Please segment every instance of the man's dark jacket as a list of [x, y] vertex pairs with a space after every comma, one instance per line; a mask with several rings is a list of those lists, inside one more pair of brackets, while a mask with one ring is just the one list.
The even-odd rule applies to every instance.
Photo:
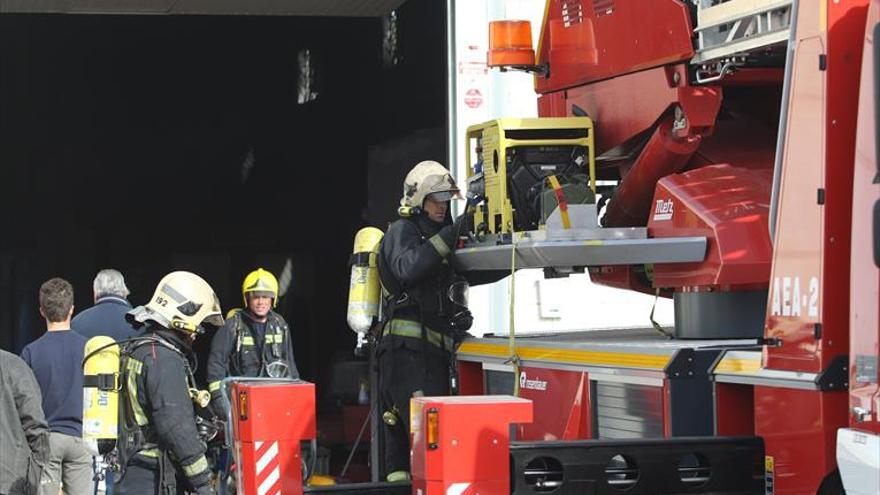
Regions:
[[125, 319], [125, 314], [131, 310], [132, 306], [126, 299], [113, 296], [106, 296], [98, 299], [94, 306], [79, 313], [71, 320], [71, 328], [88, 339], [100, 335], [109, 336], [117, 342], [137, 336], [140, 332]]
[[13, 495], [37, 493], [42, 469], [49, 457], [49, 429], [42, 410], [42, 399], [39, 386], [31, 370], [23, 360], [13, 354], [0, 350], [0, 493]]

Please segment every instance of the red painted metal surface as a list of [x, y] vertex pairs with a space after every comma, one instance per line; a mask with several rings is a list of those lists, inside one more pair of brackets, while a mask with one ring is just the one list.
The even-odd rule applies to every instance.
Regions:
[[520, 397], [532, 400], [534, 405], [534, 423], [517, 425], [516, 440], [531, 441], [542, 441], [588, 439], [592, 437], [589, 403], [589, 382], [587, 374], [583, 372], [566, 371], [529, 367], [523, 367], [520, 372]]
[[747, 86], [782, 85], [784, 77], [784, 70], [781, 68], [742, 68], [726, 75], [719, 83], [725, 86]]
[[673, 435], [672, 430], [672, 416], [670, 412], [672, 400], [671, 399], [671, 392], [669, 380], [664, 380], [662, 388], [662, 402], [663, 436], [670, 439]]
[[845, 405], [847, 398], [846, 392], [826, 392], [755, 386], [755, 434], [765, 440], [766, 455], [772, 457], [775, 465], [774, 482], [776, 495], [814, 495], [825, 477], [836, 468], [836, 437], [837, 429], [846, 425], [847, 415]]
[[736, 384], [715, 383], [715, 411], [716, 417], [715, 434], [719, 436], [753, 436], [755, 430], [754, 397], [753, 386]]
[[768, 205], [771, 183], [770, 172], [742, 169], [724, 165], [712, 165], [683, 173], [667, 176], [659, 182], [653, 204], [654, 208], [648, 223], [651, 237], [706, 236], [708, 241], [705, 260], [698, 263], [660, 264], [654, 266], [654, 286], [662, 287], [766, 285], [770, 269], [771, 248], [768, 231]]
[[[411, 404], [412, 470], [414, 494], [421, 488], [423, 495], [439, 495], [449, 493], [462, 493], [486, 495], [510, 495], [510, 485], [509, 437], [511, 424], [531, 422], [533, 418], [532, 401], [508, 396], [457, 396], [453, 397], [427, 397], [413, 398]], [[428, 443], [428, 413], [437, 414], [437, 443], [433, 444]]]
[[[688, 169], [693, 169], [708, 165], [725, 163], [735, 167], [769, 171], [773, 169], [776, 144], [776, 130], [753, 118], [743, 116], [736, 119], [719, 119], [716, 123], [713, 135], [703, 138], [697, 152], [688, 164]], [[767, 99], [767, 105], [779, 105], [778, 100]]]
[[482, 364], [478, 362], [462, 361], [457, 361], [459, 385], [459, 395], [481, 395], [485, 393]]
[[868, 362], [880, 360], [880, 270], [873, 261], [872, 214], [873, 207], [880, 199], [880, 183], [874, 181], [878, 173], [875, 136], [874, 65], [871, 55], [873, 48], [873, 27], [880, 18], [880, 2], [873, 1], [869, 9], [861, 78], [856, 144], [852, 221], [851, 311], [850, 316], [850, 410], [856, 406], [870, 412], [867, 418], [850, 417], [850, 426], [880, 434], [880, 366], [875, 365], [872, 374]]
[[543, 95], [539, 100], [539, 115], [543, 117], [561, 117], [574, 115], [575, 105], [597, 122], [596, 153], [600, 155], [635, 138], [654, 127], [661, 116], [676, 104], [682, 105], [689, 119], [696, 127], [711, 127], [721, 102], [721, 89], [714, 87], [695, 87], [686, 85], [687, 73], [685, 66], [677, 65], [650, 69], [570, 89], [562, 92]]
[[693, 56], [692, 31], [688, 9], [684, 3], [674, 0], [655, 0], [651, 2], [650, 15], [646, 15], [646, 5], [640, 0], [597, 1], [593, 0], [550, 0], [539, 44], [538, 63], [550, 63], [550, 78], [536, 78], [536, 91], [542, 94], [642, 70], [687, 60]]
[[[867, 0], [840, 3], [831, 1], [801, 5], [797, 21], [798, 43], [793, 67], [790, 109], [786, 138], [767, 322], [766, 336], [781, 340], [782, 346], [768, 348], [765, 363], [766, 368], [813, 372], [824, 370], [834, 357], [848, 352], [849, 332], [850, 248], [854, 151], [860, 65], [863, 43], [860, 33], [864, 31]], [[826, 58], [826, 70], [820, 70], [817, 63], [821, 56]]]
[[280, 493], [296, 495], [302, 492], [302, 478], [300, 448], [300, 440], [314, 439], [316, 434], [314, 384], [308, 383], [242, 381], [232, 384], [233, 428], [237, 466], [237, 483], [238, 493], [275, 495]]
[[670, 174], [680, 172], [700, 144], [700, 136], [681, 139], [674, 137], [673, 117], [666, 117], [658, 126], [621, 184], [617, 189], [608, 207], [605, 218], [605, 224], [610, 227], [621, 227], [642, 226], [646, 224], [651, 207], [653, 194], [658, 180]]

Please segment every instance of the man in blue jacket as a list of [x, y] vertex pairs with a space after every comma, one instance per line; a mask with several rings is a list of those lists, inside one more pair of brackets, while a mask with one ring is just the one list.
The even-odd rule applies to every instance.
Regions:
[[93, 282], [94, 306], [81, 312], [73, 318], [71, 325], [73, 330], [84, 336], [88, 339], [100, 335], [109, 336], [118, 342], [136, 336], [140, 333], [125, 319], [125, 314], [133, 309], [127, 298], [130, 292], [126, 286], [123, 275], [115, 269], [103, 269], [98, 272]]
[[46, 321], [47, 332], [24, 348], [21, 357], [32, 369], [42, 394], [42, 406], [50, 431], [49, 440], [50, 454], [41, 485], [41, 495], [57, 495], [63, 483], [64, 495], [76, 495], [92, 493], [93, 488], [92, 453], [82, 438], [83, 392], [83, 378], [82, 363], [86, 338], [70, 330], [71, 316], [73, 312], [74, 290], [68, 281], [54, 277], [41, 285], [39, 293], [40, 313]]

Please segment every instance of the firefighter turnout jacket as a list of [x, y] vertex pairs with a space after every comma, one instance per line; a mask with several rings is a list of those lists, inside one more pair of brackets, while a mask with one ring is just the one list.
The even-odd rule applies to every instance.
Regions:
[[[193, 375], [194, 357], [188, 341], [174, 332], [154, 325], [147, 328], [143, 339], [128, 345], [123, 353], [121, 386], [123, 391], [118, 451], [123, 473], [119, 482], [121, 493], [165, 494], [174, 493], [181, 488], [198, 493], [215, 493], [210, 485], [211, 473], [205, 454], [206, 448], [198, 432], [191, 390], [195, 388]], [[157, 473], [153, 479], [158, 486], [143, 486], [144, 478], [134, 474], [146, 470]], [[177, 487], [175, 478], [185, 480], [186, 487]], [[126, 472], [130, 467], [132, 474], [127, 481]]]
[[[223, 379], [230, 376], [251, 377], [300, 378], [294, 357], [289, 326], [282, 316], [273, 311], [269, 311], [266, 323], [257, 322], [248, 310], [239, 310], [227, 319], [225, 324], [219, 328], [213, 338], [207, 365], [207, 378], [212, 399], [212, 408], [217, 414], [225, 416], [225, 408], [222, 404], [220, 386]], [[278, 368], [269, 369], [274, 366]]]
[[[383, 333], [422, 340], [422, 326], [426, 327], [424, 338], [432, 345], [451, 352], [453, 340], [463, 337], [470, 326], [470, 317], [465, 308], [455, 307], [448, 297], [449, 288], [456, 278], [455, 272], [448, 259], [458, 238], [459, 222], [443, 225], [432, 221], [423, 215], [401, 219], [391, 225], [381, 243], [378, 264], [380, 279], [388, 295], [384, 301], [387, 320]], [[455, 315], [464, 317], [464, 321], [456, 321]]]

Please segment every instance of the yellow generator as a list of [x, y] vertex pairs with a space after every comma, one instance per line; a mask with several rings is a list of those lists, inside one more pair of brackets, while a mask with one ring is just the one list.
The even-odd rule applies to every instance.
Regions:
[[[503, 118], [468, 127], [467, 134], [468, 197], [476, 204], [473, 221], [474, 232], [479, 239], [488, 234], [503, 235], [511, 233], [544, 229], [548, 223], [558, 222], [561, 228], [595, 227], [595, 208], [596, 196], [593, 124], [589, 117], [567, 117], [563, 118]], [[577, 210], [585, 214], [571, 215], [569, 205], [593, 205]]]

